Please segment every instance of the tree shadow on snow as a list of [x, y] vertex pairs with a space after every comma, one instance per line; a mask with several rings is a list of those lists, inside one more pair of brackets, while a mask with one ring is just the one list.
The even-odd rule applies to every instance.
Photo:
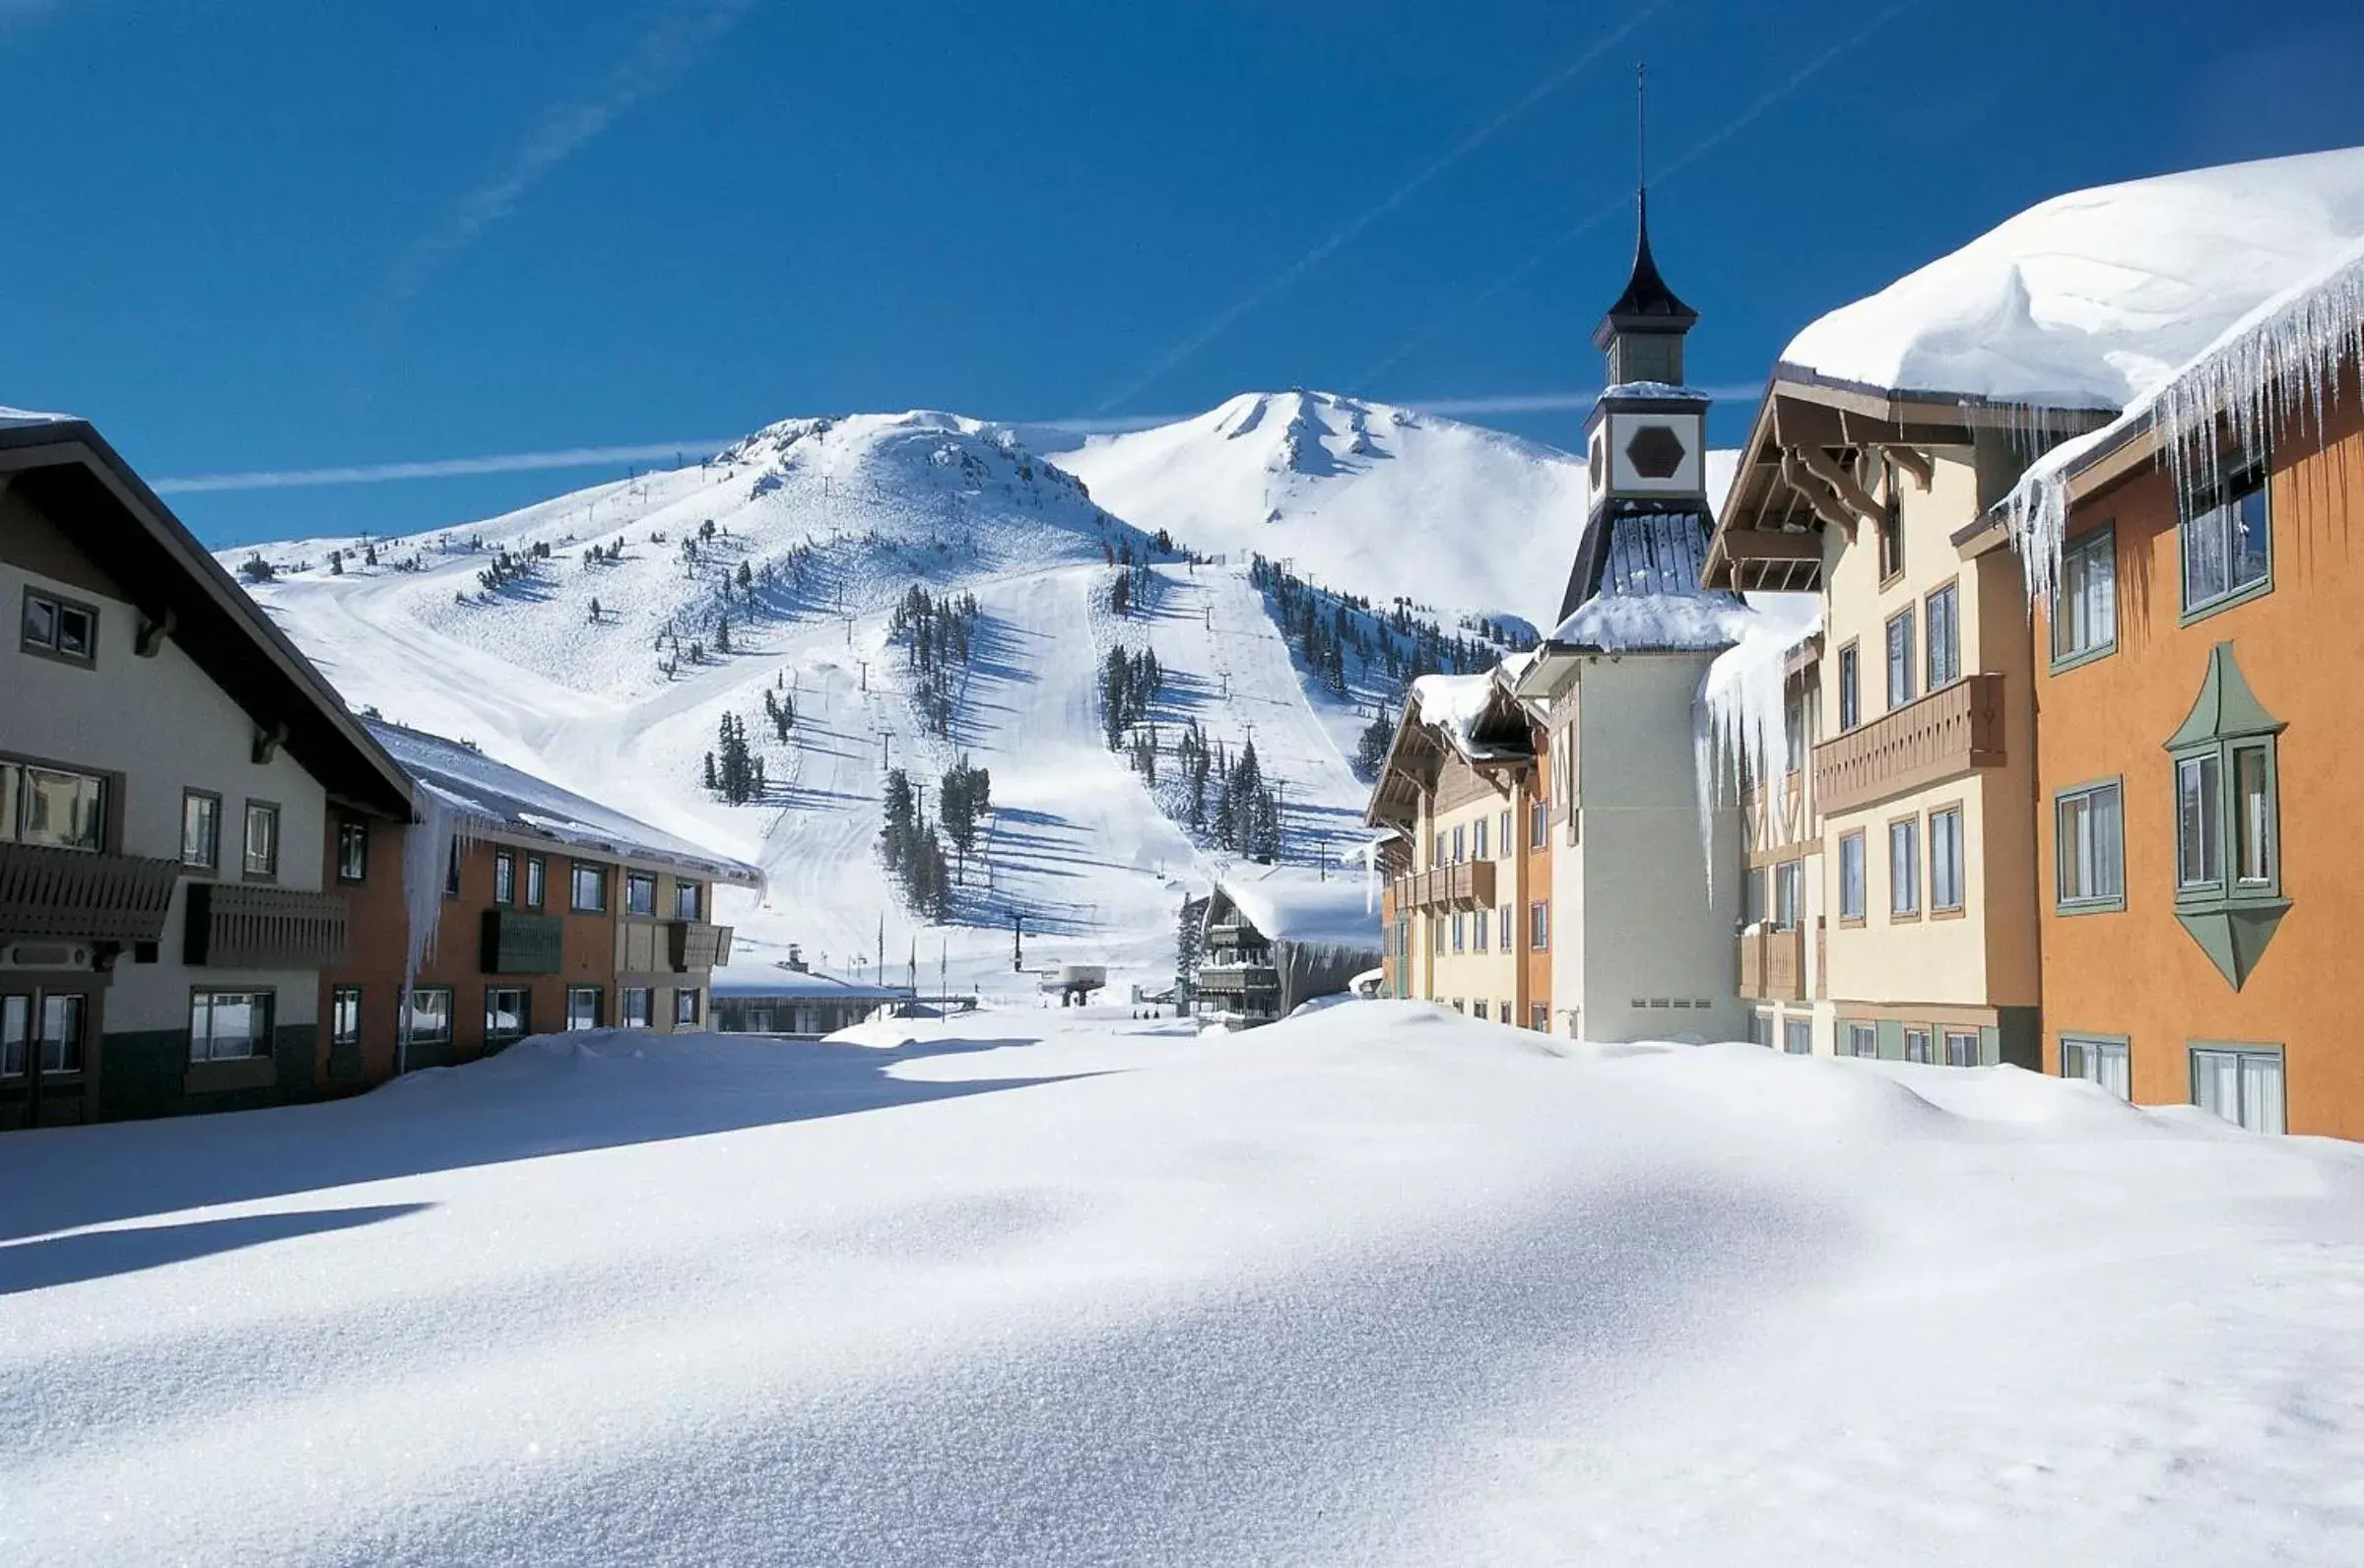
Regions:
[[400, 1204], [263, 1214], [48, 1237], [0, 1247], [0, 1296], [121, 1274], [304, 1235], [327, 1233], [408, 1216], [433, 1206], [423, 1203]]
[[0, 1241], [135, 1217], [439, 1171], [869, 1112], [1022, 1087], [1078, 1076], [933, 1081], [891, 1076], [897, 1064], [1034, 1043], [1031, 1037], [911, 1041], [890, 1050], [749, 1036], [697, 1036], [688, 1045], [661, 1036], [603, 1031], [589, 1039], [543, 1035], [477, 1063], [412, 1073], [363, 1095], [313, 1105], [19, 1133], [0, 1138], [0, 1191], [20, 1196], [0, 1210]]

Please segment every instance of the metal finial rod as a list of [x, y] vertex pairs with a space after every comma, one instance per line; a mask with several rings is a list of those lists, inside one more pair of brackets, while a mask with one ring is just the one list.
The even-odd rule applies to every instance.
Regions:
[[1637, 188], [1646, 189], [1646, 140], [1647, 126], [1646, 103], [1646, 62], [1637, 62]]

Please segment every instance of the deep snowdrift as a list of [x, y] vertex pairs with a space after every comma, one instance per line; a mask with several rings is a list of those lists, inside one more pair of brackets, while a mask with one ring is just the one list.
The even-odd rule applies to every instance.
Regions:
[[1711, 1048], [1574, 1048], [1406, 1004], [1358, 1003], [1226, 1040], [1051, 1010], [863, 1029], [860, 1047], [598, 1036], [539, 1043], [331, 1106], [1, 1139], [0, 1364], [10, 1379], [0, 1556], [13, 1563], [287, 1562], [1005, 1563], [1950, 1562], [2353, 1563], [2364, 1550], [2363, 1154], [2320, 1140], [2257, 1140], [2190, 1111], [2138, 1112], [2081, 1082]]

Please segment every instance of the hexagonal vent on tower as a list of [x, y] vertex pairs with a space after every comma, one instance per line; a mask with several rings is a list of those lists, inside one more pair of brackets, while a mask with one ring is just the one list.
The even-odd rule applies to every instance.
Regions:
[[1686, 452], [1684, 444], [1673, 428], [1662, 425], [1649, 425], [1638, 428], [1627, 443], [1626, 454], [1635, 472], [1644, 479], [1667, 480], [1676, 476]]

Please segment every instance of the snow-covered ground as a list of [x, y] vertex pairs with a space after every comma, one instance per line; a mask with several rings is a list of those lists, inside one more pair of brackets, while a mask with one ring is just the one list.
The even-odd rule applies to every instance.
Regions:
[[808, 1046], [609, 1034], [543, 1040], [329, 1106], [19, 1135], [0, 1142], [0, 1305], [1, 1559], [13, 1563], [2355, 1563], [2364, 1541], [2364, 1149], [2317, 1140], [2252, 1138], [2192, 1110], [2136, 1110], [2077, 1081], [1717, 1048], [1581, 1048], [1402, 1003], [1353, 1003], [1244, 1036], [1198, 1039], [1176, 1024], [1020, 1009]]
[[[1146, 552], [1148, 538], [1000, 427], [937, 413], [785, 422], [707, 462], [576, 492], [470, 528], [376, 542], [373, 567], [357, 540], [307, 539], [264, 548], [279, 574], [253, 592], [357, 708], [478, 744], [486, 753], [769, 872], [765, 899], [724, 892], [719, 917], [737, 927], [736, 966], [761, 966], [799, 943], [809, 960], [853, 976], [873, 972], [883, 928], [887, 976], [991, 993], [1032, 984], [1012, 972], [1010, 918], [1023, 918], [1028, 968], [1069, 961], [1110, 964], [1119, 982], [1170, 983], [1176, 911], [1216, 870], [1103, 740], [1097, 670], [1111, 645], [1152, 646], [1168, 675], [1157, 717], [1169, 746], [1190, 716], [1234, 754], [1252, 735], [1266, 777], [1282, 783], [1291, 858], [1309, 865], [1358, 823], [1365, 790], [1348, 765], [1360, 710], [1305, 682], [1244, 567], [1162, 562], [1132, 616], [1108, 614], [1109, 555]], [[918, 920], [886, 880], [876, 855], [886, 766], [908, 768], [934, 802], [940, 774], [962, 753], [991, 772], [995, 816], [951, 924]], [[889, 611], [910, 587], [978, 598], [983, 617], [974, 658], [958, 676], [951, 736], [931, 735], [915, 707], [904, 653], [888, 643]], [[702, 787], [702, 763], [726, 711], [743, 719], [766, 769], [763, 798], [731, 807]], [[487, 587], [479, 573], [546, 546], [532, 572]], [[765, 722], [765, 689], [798, 713], [786, 741]], [[692, 562], [682, 548], [713, 523]], [[617, 563], [587, 558], [622, 542]]]

